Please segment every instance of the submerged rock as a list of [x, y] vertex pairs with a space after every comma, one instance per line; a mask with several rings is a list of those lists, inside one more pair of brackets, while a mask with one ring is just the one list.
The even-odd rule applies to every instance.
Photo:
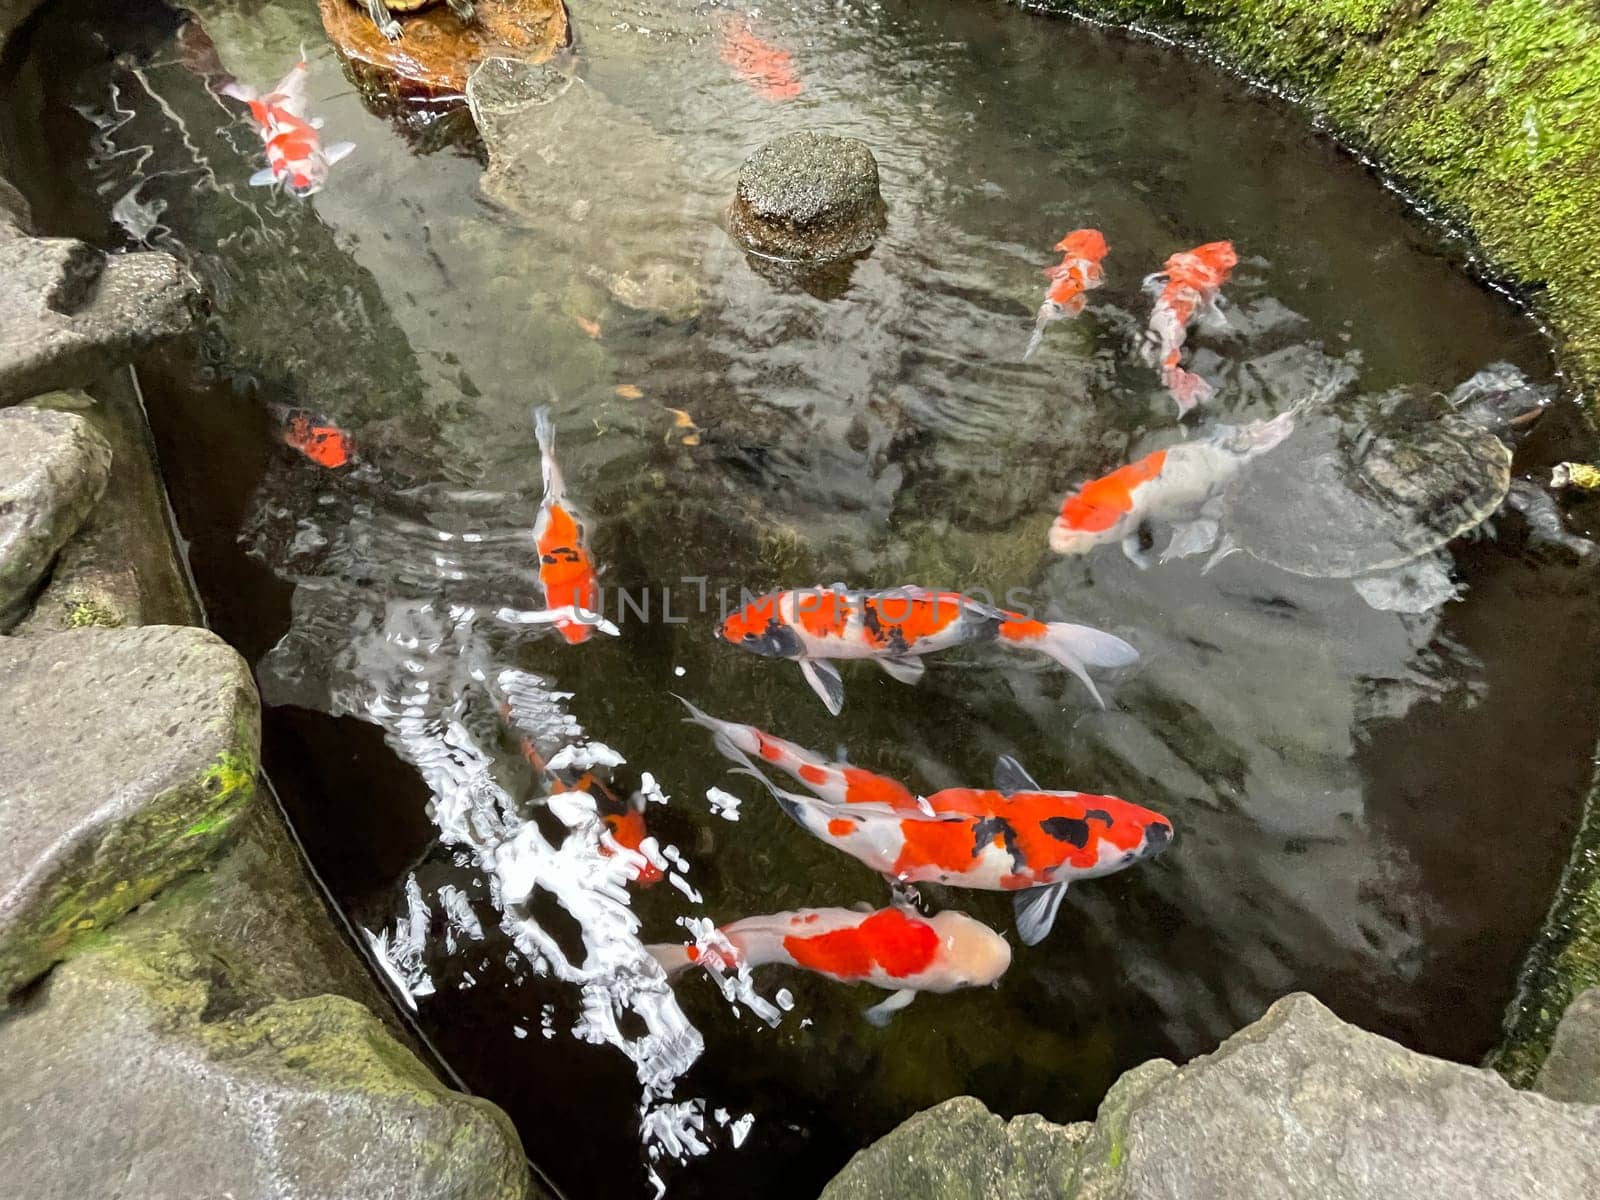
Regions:
[[107, 256], [73, 239], [0, 238], [0, 400], [17, 399], [58, 388], [81, 387], [126, 364], [135, 353], [187, 331], [192, 325], [197, 286], [173, 257], [159, 252]]
[[[953, 1198], [1138, 1197], [1142, 1200], [1277, 1200], [1402, 1197], [1412, 1200], [1500, 1197], [1510, 1200], [1590, 1197], [1600, 1188], [1600, 1106], [1569, 1104], [1514, 1090], [1494, 1073], [1421, 1055], [1343, 1022], [1308, 995], [1297, 994], [1277, 1002], [1261, 1019], [1182, 1069], [1158, 1059], [1127, 1073], [1109, 1092], [1092, 1126], [1052, 1127], [985, 1119], [975, 1100], [954, 1101], [920, 1115], [855, 1157], [823, 1193], [823, 1200], [885, 1200], [889, 1197]], [[946, 1164], [971, 1160], [973, 1174], [946, 1172]], [[993, 1155], [968, 1155], [974, 1145]]]
[[63, 958], [73, 940], [102, 928], [205, 861], [228, 837], [229, 827], [254, 793], [258, 745], [258, 703], [248, 669], [238, 654], [207, 630], [153, 625], [139, 630], [90, 629], [0, 642], [0, 801], [0, 998]]
[[886, 224], [876, 161], [867, 145], [859, 140], [804, 131], [786, 135], [764, 145], [741, 167], [735, 199], [729, 214], [731, 232], [746, 248], [761, 255], [807, 262], [845, 259], [868, 250]]
[[22, 615], [58, 552], [80, 527], [104, 492], [112, 460], [111, 449], [83, 418], [70, 413], [29, 408], [0, 409], [0, 630], [9, 629]]
[[465, 23], [441, 0], [420, 11], [402, 12], [396, 3], [390, 6], [403, 28], [403, 38], [392, 43], [380, 33], [364, 4], [349, 0], [318, 0], [325, 30], [360, 82], [392, 93], [429, 99], [459, 99], [466, 95], [468, 80], [476, 65], [491, 58], [541, 64], [570, 41], [570, 28], [563, 0], [476, 0], [474, 21]]
[[1539, 1092], [1556, 1100], [1600, 1104], [1600, 987], [1594, 987], [1582, 993], [1569, 1005], [1556, 1030], [1549, 1054], [1539, 1074], [1536, 1087]]

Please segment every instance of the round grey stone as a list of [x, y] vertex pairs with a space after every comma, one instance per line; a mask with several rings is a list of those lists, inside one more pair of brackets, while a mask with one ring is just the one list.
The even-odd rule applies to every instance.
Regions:
[[867, 250], [886, 224], [876, 160], [867, 145], [859, 140], [803, 131], [782, 136], [759, 149], [742, 167], [730, 216], [731, 232], [746, 248], [758, 254], [801, 261], [824, 261], [849, 257]]

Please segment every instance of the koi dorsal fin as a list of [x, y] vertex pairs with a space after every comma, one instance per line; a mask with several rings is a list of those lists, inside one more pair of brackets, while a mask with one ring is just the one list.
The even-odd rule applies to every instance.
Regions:
[[1008, 796], [1020, 791], [1041, 791], [1040, 787], [1019, 762], [1011, 756], [1001, 756], [996, 763], [994, 771], [994, 783], [997, 790]]

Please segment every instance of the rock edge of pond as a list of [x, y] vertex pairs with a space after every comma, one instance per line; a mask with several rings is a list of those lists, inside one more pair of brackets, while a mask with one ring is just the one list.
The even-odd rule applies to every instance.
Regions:
[[441, 1084], [314, 887], [277, 804], [259, 775], [260, 706], [247, 663], [207, 629], [172, 537], [165, 493], [129, 360], [188, 329], [196, 292], [172, 259], [158, 254], [103, 255], [76, 241], [28, 237], [25, 213], [8, 186], [0, 188], [0, 258], [16, 266], [0, 282], [0, 438], [0, 610], [10, 631], [0, 642], [0, 978], [0, 1150], [14, 1194], [45, 1198], [105, 1194], [167, 1195], [176, 1179], [187, 1193], [292, 1200], [339, 1196], [517, 1200], [538, 1195], [513, 1124], [497, 1107]]
[[[188, 329], [197, 290], [172, 260], [160, 254], [102, 255], [78, 242], [27, 237], [28, 213], [0, 178], [0, 318], [0, 400], [74, 419], [27, 419], [45, 434], [73, 439], [65, 485], [29, 499], [50, 530], [46, 556], [32, 539], [0, 602], [29, 610], [7, 640], [5, 688], [26, 696], [29, 719], [0, 730], [0, 755], [21, 764], [0, 789], [0, 840], [28, 851], [0, 896], [0, 1056], [13, 1065], [0, 1088], [0, 1149], [29, 1196], [88, 1195], [115, 1179], [151, 1195], [179, 1177], [193, 1190], [242, 1196], [413, 1195], [511, 1198], [536, 1194], [513, 1127], [495, 1106], [449, 1090], [432, 1074], [311, 884], [279, 810], [257, 780], [258, 709], [246, 664], [196, 623], [200, 612], [172, 544], [164, 496], [128, 362]], [[1213, 1053], [1181, 1069], [1157, 1060], [1129, 1071], [1110, 1091], [1095, 1122], [1061, 1127], [1029, 1115], [1005, 1122], [965, 1097], [920, 1114], [854, 1160], [824, 1194], [833, 1200], [873, 1197], [1387, 1194], [1491, 1194], [1523, 1183], [1503, 1162], [1511, 1154], [1559, 1196], [1595, 1193], [1600, 1110], [1600, 991], [1579, 992], [1600, 980], [1600, 807], [1593, 801], [1547, 933], [1531, 958], [1512, 1034], [1496, 1065], [1547, 1096], [1515, 1092], [1490, 1073], [1420, 1056], [1340, 1021], [1308, 996], [1288, 997]], [[1600, 196], [1600, 125], [1571, 120], [1600, 94], [1600, 22], [1581, 4], [1483, 6], [1459, 0], [1424, 7], [1302, 0], [1220, 6], [1205, 0], [1047, 0], [1034, 6], [1125, 20], [1181, 20], [1228, 59], [1302, 94], [1343, 132], [1374, 149], [1399, 178], [1467, 223], [1494, 261], [1536, 288], [1581, 379], [1600, 380], [1600, 221], [1574, 227], [1562, 214], [1593, 211]], [[31, 12], [37, 0], [0, 0], [0, 46]], [[96, 771], [84, 770], [77, 732], [94, 719]], [[133, 709], [147, 722], [171, 711], [170, 732], [118, 726]], [[1343, 1176], [1339, 1146], [1361, 1146], [1360, 1179]], [[1465, 1181], [1455, 1172], [1491, 1151], [1503, 1151]]]

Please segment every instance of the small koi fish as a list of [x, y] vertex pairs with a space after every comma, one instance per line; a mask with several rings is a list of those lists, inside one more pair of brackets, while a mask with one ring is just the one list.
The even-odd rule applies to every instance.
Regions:
[[[602, 822], [612, 842], [632, 853], [638, 865], [632, 881], [643, 887], [653, 887], [665, 877], [663, 871], [644, 854], [642, 847], [649, 834], [644, 816], [647, 800], [637, 791], [625, 802], [595, 770], [587, 769], [580, 772], [554, 771], [539, 752], [531, 738], [521, 737], [518, 748], [535, 772], [547, 779], [553, 792], [560, 793], [575, 791], [585, 792], [594, 800]], [[603, 856], [610, 857], [616, 852], [603, 841], [599, 850]], [[502, 706], [502, 715], [510, 720], [512, 715], [509, 706]]]
[[763, 98], [775, 103], [795, 98], [803, 92], [804, 86], [792, 66], [792, 54], [765, 41], [755, 34], [747, 19], [733, 16], [724, 23], [720, 52], [720, 59]]
[[355, 150], [352, 142], [340, 142], [323, 148], [320, 135], [322, 120], [308, 118], [305, 92], [309, 69], [302, 47], [301, 58], [267, 95], [262, 95], [247, 85], [234, 81], [221, 88], [222, 94], [246, 103], [265, 149], [268, 165], [250, 177], [250, 186], [282, 186], [298, 199], [308, 197], [323, 189], [331, 167]]
[[1021, 358], [1027, 361], [1040, 346], [1046, 326], [1062, 318], [1079, 316], [1086, 305], [1086, 293], [1102, 285], [1104, 280], [1102, 262], [1108, 251], [1108, 246], [1102, 234], [1096, 229], [1078, 229], [1067, 234], [1054, 248], [1064, 253], [1062, 263], [1044, 272], [1052, 281], [1038, 314], [1035, 329]]
[[1011, 965], [1011, 949], [1003, 937], [966, 914], [947, 910], [927, 918], [899, 906], [865, 912], [842, 908], [805, 909], [744, 918], [718, 928], [720, 946], [658, 944], [645, 947], [670, 977], [696, 964], [713, 971], [781, 964], [806, 970], [846, 983], [866, 983], [893, 990], [889, 998], [865, 1011], [868, 1020], [881, 1026], [923, 992], [943, 993], [995, 983]]
[[586, 641], [600, 623], [598, 609], [600, 597], [595, 563], [588, 549], [584, 524], [567, 505], [563, 479], [554, 454], [554, 429], [547, 406], [535, 411], [535, 431], [540, 450], [544, 494], [532, 534], [539, 554], [539, 578], [547, 611], [562, 613], [553, 623], [570, 645]]
[[1145, 361], [1159, 369], [1161, 380], [1178, 405], [1180, 417], [1214, 395], [1214, 388], [1202, 377], [1179, 366], [1188, 327], [1202, 310], [1219, 314], [1217, 296], [1239, 260], [1231, 241], [1218, 241], [1169, 256], [1162, 270], [1144, 280], [1145, 289], [1158, 293], [1146, 336]]
[[599, 339], [602, 334], [602, 327], [599, 321], [579, 316], [574, 316], [574, 321], [585, 334], [592, 339]]
[[726, 641], [762, 656], [797, 659], [805, 678], [834, 716], [842, 710], [844, 684], [831, 659], [869, 658], [901, 683], [916, 684], [924, 673], [921, 656], [969, 643], [996, 641], [1046, 654], [1079, 678], [1102, 708], [1105, 704], [1088, 672], [1088, 667], [1117, 668], [1137, 661], [1138, 651], [1122, 639], [1084, 625], [1042, 621], [977, 602], [957, 592], [935, 592], [911, 585], [877, 592], [849, 591], [841, 583], [830, 587], [768, 593], [727, 617], [719, 631]]
[[298, 451], [311, 461], [325, 468], [336, 469], [349, 464], [355, 457], [354, 445], [349, 435], [334, 425], [324, 421], [308, 410], [302, 409], [282, 410], [284, 425], [282, 439], [285, 444]]
[[898, 884], [932, 882], [947, 886], [1013, 893], [1018, 934], [1024, 944], [1035, 945], [1049, 935], [1068, 884], [1111, 874], [1160, 854], [1172, 841], [1172, 824], [1163, 815], [1115, 797], [1041, 788], [1014, 758], [1002, 757], [996, 765], [993, 789], [948, 788], [923, 799], [924, 812], [871, 803], [843, 803], [784, 791], [751, 765], [740, 765], [734, 772], [758, 779], [788, 815], [809, 833]]
[[622, 399], [633, 400], [643, 399], [644, 394], [643, 390], [635, 384], [620, 384], [613, 389], [615, 395]]
[[1151, 564], [1141, 548], [1140, 530], [1153, 519], [1173, 523], [1172, 541], [1161, 555], [1161, 562], [1202, 552], [1214, 545], [1221, 529], [1213, 507], [1223, 490], [1249, 461], [1277, 446], [1292, 433], [1301, 405], [1276, 417], [1239, 427], [1220, 426], [1207, 436], [1159, 450], [1080, 486], [1067, 496], [1048, 536], [1049, 548], [1059, 554], [1082, 554], [1108, 542], [1120, 542], [1127, 557], [1142, 569]]

